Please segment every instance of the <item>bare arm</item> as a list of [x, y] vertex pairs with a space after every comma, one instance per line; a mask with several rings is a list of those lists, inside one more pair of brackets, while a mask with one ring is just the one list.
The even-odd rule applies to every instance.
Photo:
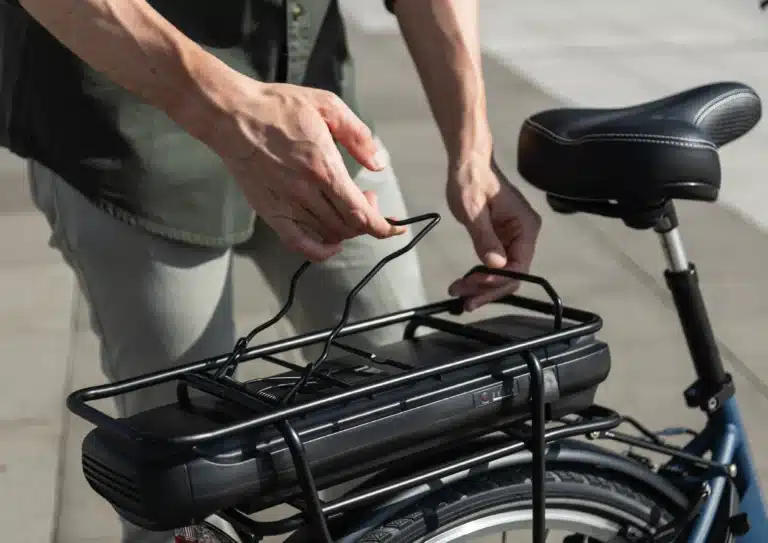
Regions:
[[487, 120], [486, 101], [478, 34], [478, 0], [399, 0], [393, 5], [402, 33], [419, 74], [434, 116], [441, 133], [449, 159], [456, 168], [463, 157], [479, 152], [485, 152], [490, 156], [492, 142]]
[[[515, 271], [527, 272], [531, 264], [540, 227], [541, 219], [519, 191], [510, 184], [493, 160], [493, 143], [487, 115], [486, 98], [479, 43], [478, 0], [397, 0], [394, 7], [402, 33], [415, 64], [443, 139], [448, 157], [448, 182], [446, 188], [448, 206], [455, 217], [468, 231], [479, 259], [490, 267], [503, 267]], [[449, 289], [449, 293], [466, 297], [466, 308], [472, 309], [516, 290], [517, 284], [498, 278], [484, 278], [477, 275], [455, 281]]]
[[362, 193], [350, 178], [333, 138], [341, 142], [362, 165], [376, 171], [384, 166], [376, 162], [376, 146], [369, 129], [333, 93], [286, 84], [261, 83], [237, 72], [202, 49], [142, 0], [20, 0], [23, 7], [77, 56], [115, 82], [168, 114], [179, 126], [211, 147], [219, 155], [241, 185], [251, 205], [290, 248], [313, 260], [323, 260], [341, 250], [340, 242], [364, 233], [384, 238], [404, 231], [390, 225], [378, 211], [371, 195]]
[[210, 126], [215, 111], [228, 107], [226, 102], [236, 91], [234, 71], [185, 36], [143, 0], [20, 0], [20, 4], [52, 34], [75, 54], [119, 85], [138, 95], [148, 103], [166, 112], [195, 136], [203, 136], [205, 128]]

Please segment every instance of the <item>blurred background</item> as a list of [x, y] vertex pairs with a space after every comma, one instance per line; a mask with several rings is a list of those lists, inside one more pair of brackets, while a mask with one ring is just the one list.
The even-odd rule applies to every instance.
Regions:
[[[620, 222], [590, 216], [557, 216], [549, 211], [542, 196], [518, 178], [515, 165], [516, 139], [521, 122], [536, 111], [561, 105], [625, 106], [717, 80], [737, 80], [752, 86], [764, 99], [768, 99], [768, 13], [760, 12], [757, 0], [644, 0], [636, 2], [609, 0], [482, 0], [481, 27], [489, 105], [498, 156], [503, 168], [545, 218], [533, 271], [551, 280], [567, 304], [595, 311], [606, 319], [602, 337], [612, 346], [613, 370], [598, 399], [659, 428], [674, 414], [674, 425], [700, 425], [700, 415], [683, 407], [682, 392], [693, 380], [684, 342], [662, 278], [663, 258], [653, 234], [628, 230]], [[80, 441], [88, 428], [64, 410], [64, 396], [74, 389], [104, 382], [97, 363], [98, 351], [82, 299], [70, 272], [47, 245], [48, 227], [29, 202], [23, 162], [5, 154], [0, 155], [0, 355], [3, 359], [0, 374], [0, 523], [6, 540], [17, 543], [117, 542], [116, 524], [108, 506], [87, 488], [78, 469]], [[723, 187], [719, 204], [680, 204], [681, 229], [690, 256], [699, 268], [703, 290], [728, 368], [733, 374], [761, 476], [768, 482], [768, 432], [761, 420], [768, 411], [768, 345], [762, 342], [768, 330], [768, 290], [765, 286], [768, 263], [768, 186], [765, 179], [768, 124], [761, 122], [751, 133], [722, 150]], [[360, 98], [390, 152], [413, 214], [437, 210], [447, 218], [419, 247], [431, 299], [444, 298], [448, 284], [476, 262], [463, 230], [449, 216], [443, 197], [445, 161], [441, 144], [415, 73], [393, 20], [378, 0], [343, 0], [353, 53], [357, 60]], [[236, 260], [236, 319], [244, 331], [274, 312], [278, 304], [267, 293], [252, 287], [258, 271], [248, 262]]]

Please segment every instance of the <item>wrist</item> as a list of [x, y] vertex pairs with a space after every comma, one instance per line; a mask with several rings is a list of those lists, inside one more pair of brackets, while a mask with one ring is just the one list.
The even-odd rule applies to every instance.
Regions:
[[184, 82], [180, 87], [180, 92], [168, 106], [166, 110], [169, 116], [189, 133], [207, 145], [214, 145], [221, 138], [224, 127], [232, 124], [238, 108], [242, 108], [248, 94], [247, 86], [243, 82], [244, 77], [254, 86], [260, 83], [241, 74], [202, 49], [185, 63]]
[[465, 124], [455, 141], [446, 145], [449, 172], [453, 173], [458, 172], [466, 168], [467, 164], [480, 162], [484, 164], [491, 164], [493, 152], [493, 139], [487, 122], [474, 120]]

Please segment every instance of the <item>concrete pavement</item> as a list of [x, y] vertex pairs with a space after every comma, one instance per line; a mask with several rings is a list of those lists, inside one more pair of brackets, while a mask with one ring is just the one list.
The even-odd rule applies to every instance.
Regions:
[[[0, 375], [4, 386], [0, 401], [0, 527], [13, 543], [116, 542], [116, 524], [108, 506], [87, 488], [79, 470], [78, 444], [88, 426], [62, 410], [64, 395], [73, 389], [102, 382], [96, 345], [84, 305], [70, 273], [46, 245], [47, 231], [42, 219], [31, 209], [18, 161], [1, 160], [4, 186], [0, 199], [0, 287], [5, 302], [0, 318], [0, 348], [6, 356]], [[663, 426], [673, 414], [675, 424], [699, 425], [701, 416], [683, 407], [680, 393], [692, 378], [684, 343], [661, 278], [662, 258], [652, 234], [628, 230], [619, 222], [587, 216], [563, 217], [549, 212], [541, 195], [520, 181], [515, 172], [515, 141], [521, 121], [535, 111], [561, 104], [564, 99], [551, 94], [490, 54], [486, 58], [489, 101], [499, 157], [503, 167], [542, 213], [545, 221], [533, 271], [550, 279], [568, 304], [596, 311], [606, 319], [602, 337], [612, 345], [613, 369], [599, 400], [636, 416], [653, 427]], [[761, 454], [768, 446], [768, 435], [760, 421], [768, 406], [768, 347], [759, 340], [768, 326], [768, 291], [762, 284], [768, 259], [767, 235], [724, 205], [680, 205], [682, 228], [691, 258], [697, 262], [724, 356], [734, 376], [761, 474], [768, 481], [768, 458]], [[391, 150], [412, 214], [437, 210], [447, 218], [421, 245], [421, 257], [431, 298], [442, 298], [450, 281], [475, 263], [471, 247], [462, 230], [448, 216], [442, 191], [445, 162], [436, 130], [403, 45], [388, 33], [362, 32], [354, 23], [350, 31], [359, 70], [361, 101], [375, 117], [378, 132]], [[256, 282], [258, 272], [248, 262], [235, 261], [236, 321], [245, 329], [273, 312], [277, 302]], [[610, 87], [594, 93], [595, 102], [618, 101]], [[750, 145], [750, 136], [730, 147], [735, 150]], [[756, 169], [760, 163], [745, 161], [738, 167]], [[725, 187], [734, 180], [726, 176]]]
[[[648, 100], [714, 80], [740, 80], [753, 86], [762, 97], [768, 95], [768, 74], [762, 69], [768, 62], [768, 13], [758, 9], [759, 0], [647, 0], [630, 3], [607, 0], [550, 0], [546, 2], [535, 0], [485, 0], [479, 3], [482, 47], [487, 55], [529, 80], [545, 92], [567, 103], [610, 107]], [[731, 180], [722, 190], [721, 201], [764, 228], [768, 226], [768, 212], [762, 203], [768, 196], [761, 169], [757, 168], [768, 138], [768, 125], [761, 124], [742, 142], [723, 151], [725, 175]], [[341, 0], [348, 17], [367, 32], [393, 36], [397, 31], [397, 23], [378, 0]]]

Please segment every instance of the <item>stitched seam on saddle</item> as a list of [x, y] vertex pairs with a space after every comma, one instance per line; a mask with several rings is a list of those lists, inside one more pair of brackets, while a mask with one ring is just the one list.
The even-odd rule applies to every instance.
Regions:
[[629, 137], [652, 138], [674, 142], [679, 142], [695, 144], [699, 144], [707, 146], [714, 146], [712, 143], [706, 140], [663, 135], [657, 134], [635, 133], [607, 133], [586, 135], [576, 139], [558, 135], [545, 127], [529, 119], [525, 122], [553, 138], [566, 143], [578, 143], [583, 140], [609, 138], [615, 137], [622, 138]]
[[577, 145], [585, 141], [612, 141], [641, 142], [663, 144], [674, 146], [693, 148], [710, 149], [716, 150], [715, 145], [705, 140], [691, 139], [669, 136], [650, 134], [638, 134], [634, 133], [622, 134], [617, 133], [595, 134], [586, 136], [576, 139], [567, 138], [556, 134], [537, 123], [528, 119], [526, 123], [541, 134], [557, 142], [569, 145]]
[[698, 126], [711, 112], [723, 103], [734, 99], [740, 95], [746, 95], [754, 97], [754, 93], [741, 89], [734, 89], [724, 94], [712, 99], [699, 109], [693, 120], [694, 126]]
[[693, 124], [698, 127], [714, 112], [719, 108], [727, 104], [736, 99], [747, 96], [753, 98], [757, 98], [754, 93], [746, 91], [740, 91], [729, 96], [725, 96], [719, 101], [713, 104], [705, 111], [700, 111]]

